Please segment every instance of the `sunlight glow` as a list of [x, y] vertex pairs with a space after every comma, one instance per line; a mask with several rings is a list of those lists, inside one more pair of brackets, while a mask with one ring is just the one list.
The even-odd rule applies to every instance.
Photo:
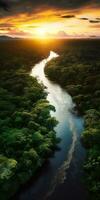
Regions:
[[36, 31], [36, 37], [43, 39], [45, 39], [47, 36], [47, 32], [45, 28], [41, 27], [39, 28], [37, 28]]

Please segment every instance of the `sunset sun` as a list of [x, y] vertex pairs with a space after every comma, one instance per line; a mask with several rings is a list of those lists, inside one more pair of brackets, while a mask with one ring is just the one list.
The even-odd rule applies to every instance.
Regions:
[[45, 39], [47, 37], [47, 33], [45, 28], [39, 27], [41, 28], [37, 28], [36, 31], [36, 35], [38, 38]]

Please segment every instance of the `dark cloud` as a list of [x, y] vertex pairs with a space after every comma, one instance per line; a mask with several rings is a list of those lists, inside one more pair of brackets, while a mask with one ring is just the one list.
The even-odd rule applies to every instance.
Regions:
[[75, 15], [62, 15], [61, 18], [67, 18], [65, 19], [75, 18]]
[[100, 21], [96, 20], [89, 20], [90, 23], [100, 23]]
[[0, 8], [1, 8], [7, 11], [8, 11], [10, 7], [10, 9], [11, 13], [12, 11], [19, 12], [29, 12], [38, 8], [39, 9], [44, 7], [42, 6], [49, 7], [54, 7], [58, 8], [67, 9], [73, 10], [74, 9], [78, 9], [86, 5], [88, 5], [88, 6], [92, 4], [93, 7], [93, 5], [96, 6], [100, 6], [100, 0], [85, 0], [87, 1], [81, 0], [0, 0]]
[[79, 18], [79, 20], [83, 20], [87, 21], [91, 23], [100, 23], [100, 18], [96, 18], [92, 19], [83, 17], [84, 18]]
[[96, 18], [96, 20], [100, 21], [100, 18]]
[[38, 1], [34, 0], [23, 0], [19, 1], [19, 2], [23, 1], [21, 2], [30, 2], [35, 8], [35, 6], [37, 7], [39, 5], [46, 5], [58, 7], [63, 8], [70, 8], [68, 9], [80, 8], [80, 7], [85, 5], [94, 4], [96, 7], [96, 5], [100, 5], [100, 0], [85, 0], [87, 1], [81, 0], [36, 0]]
[[84, 17], [78, 19], [82, 20], [88, 20], [88, 18]]
[[16, 5], [23, 5], [23, 8], [26, 3], [28, 7], [29, 3], [31, 5], [33, 5], [33, 7], [38, 7], [40, 5], [47, 5], [52, 7], [52, 6], [64, 8], [76, 8], [81, 6], [90, 2], [91, 2], [91, 0], [87, 0], [87, 3], [85, 2], [84, 4], [84, 0], [59, 0], [61, 1], [55, 0], [47, 0], [49, 1], [45, 0], [36, 0], [38, 1], [32, 0], [0, 0], [6, 3], [9, 3], [9, 6], [11, 6], [11, 4]]
[[[0, 0], [0, 18], [4, 18], [8, 16], [13, 16], [21, 13], [25, 13], [29, 15], [33, 14], [34, 12], [34, 17], [36, 17], [36, 13], [40, 12], [48, 8], [62, 9], [66, 10], [65, 9], [71, 13], [75, 13], [76, 15], [76, 11], [80, 10], [81, 9], [85, 6], [87, 6], [91, 5], [92, 7], [99, 8], [100, 4], [100, 0], [66, 0]], [[68, 15], [58, 16], [66, 19], [76, 17], [72, 14], [71, 16], [70, 14]], [[83, 18], [83, 20], [88, 20], [84, 18]]]
[[10, 10], [9, 9], [9, 3], [7, 1], [1, 0], [0, 1], [0, 9], [2, 9], [6, 11]]

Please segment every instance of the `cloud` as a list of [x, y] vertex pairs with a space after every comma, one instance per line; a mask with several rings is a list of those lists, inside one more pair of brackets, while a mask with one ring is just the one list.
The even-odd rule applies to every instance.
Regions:
[[84, 17], [78, 19], [81, 19], [79, 20], [89, 21], [91, 23], [100, 23], [100, 18], [96, 18], [92, 19]]
[[90, 23], [100, 23], [100, 21], [96, 20], [89, 20]]
[[96, 20], [100, 21], [100, 18], [96, 18]]
[[[26, 35], [32, 33], [32, 30], [33, 31], [35, 35], [35, 29], [39, 27], [40, 25], [40, 28], [44, 28], [45, 26], [49, 27], [46, 29], [51, 33], [55, 33], [60, 30], [64, 30], [65, 32], [59, 32], [59, 36], [63, 37], [67, 37], [66, 33], [70, 35], [74, 34], [74, 31], [81, 34], [82, 32], [84, 33], [86, 29], [88, 35], [91, 30], [92, 32], [92, 29], [88, 27], [93, 27], [93, 25], [99, 25], [100, 19], [99, 11], [100, 5], [100, 0], [47, 0], [0, 0], [0, 22], [2, 31], [7, 28], [7, 30], [11, 31], [11, 34], [20, 34], [25, 36]], [[15, 32], [12, 30], [16, 30]]]
[[34, 29], [35, 28], [39, 28], [39, 26], [31, 25], [27, 25], [27, 28], [31, 28]]
[[21, 38], [26, 37], [24, 38], [32, 37], [31, 33], [30, 35], [29, 32], [20, 31], [16, 30], [12, 30], [8, 32], [8, 36], [9, 35], [13, 37], [20, 37], [18, 38], [23, 37]]
[[99, 29], [100, 28], [100, 24], [95, 25], [97, 24], [95, 24], [90, 27], [93, 28]]
[[0, 29], [1, 27], [4, 28], [8, 28], [9, 26], [9, 28], [13, 26], [11, 23], [1, 23], [0, 25]]
[[46, 33], [47, 37], [52, 38], [66, 38], [71, 36], [64, 31], [59, 31], [55, 34]]
[[63, 38], [68, 37], [68, 34], [64, 31], [59, 31], [56, 35], [56, 37], [60, 37]]
[[1, 0], [0, 1], [0, 8], [6, 11], [10, 10], [9, 9], [9, 5], [7, 1]]
[[82, 20], [88, 20], [88, 18], [84, 17], [78, 19]]
[[67, 18], [65, 19], [75, 18], [75, 15], [62, 15], [61, 18]]
[[[15, 13], [25, 13], [23, 12], [29, 13], [33, 11], [33, 10], [37, 10], [37, 12], [41, 9], [49, 7], [50, 8], [64, 9], [71, 10], [79, 9], [85, 6], [89, 6], [92, 5], [92, 7], [99, 7], [100, 5], [100, 0], [86, 0], [88, 1], [80, 0], [47, 0], [49, 1], [45, 0], [35, 0], [37, 1], [33, 0], [0, 0], [0, 7], [5, 10], [8, 11], [9, 9], [9, 13], [12, 13], [13, 11], [13, 15]], [[2, 13], [3, 15], [3, 10]]]
[[32, 0], [5, 0], [10, 3], [23, 5], [26, 4], [28, 5], [29, 4], [33, 5], [33, 7], [39, 7], [41, 5], [47, 5], [53, 7], [68, 8], [66, 9], [70, 8], [69, 9], [79, 8], [86, 5], [93, 4], [96, 6], [96, 5], [100, 5], [100, 0], [85, 0], [87, 1], [81, 0], [47, 0], [49, 1], [45, 0], [36, 0], [38, 1]]
[[72, 36], [70, 35], [64, 31], [58, 31], [57, 35], [56, 33], [56, 38], [68, 38]]

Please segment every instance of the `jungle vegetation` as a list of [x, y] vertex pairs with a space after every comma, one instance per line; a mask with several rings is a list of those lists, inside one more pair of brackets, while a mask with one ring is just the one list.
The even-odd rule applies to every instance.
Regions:
[[0, 199], [3, 200], [7, 199], [16, 192], [16, 190], [33, 176], [34, 177], [35, 173], [43, 164], [53, 152], [57, 144], [58, 140], [55, 133], [54, 128], [57, 124], [56, 118], [51, 117], [50, 112], [51, 110], [55, 111], [55, 109], [46, 99], [47, 94], [43, 85], [38, 83], [37, 79], [30, 76], [30, 72], [34, 64], [42, 59], [48, 55], [48, 51], [44, 51], [44, 48], [40, 47], [35, 43], [31, 41], [24, 41], [19, 40], [15, 41], [0, 41]]

